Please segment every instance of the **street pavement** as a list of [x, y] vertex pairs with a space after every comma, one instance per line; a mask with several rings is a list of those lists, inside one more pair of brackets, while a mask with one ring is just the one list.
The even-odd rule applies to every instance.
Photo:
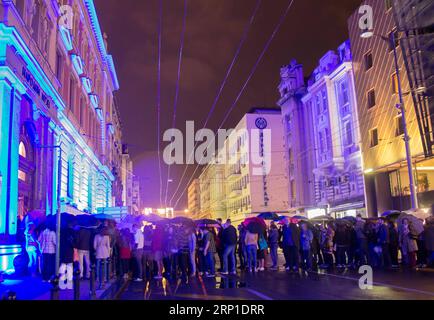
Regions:
[[434, 300], [434, 271], [429, 269], [420, 271], [400, 270], [390, 271], [374, 270], [373, 277], [373, 288], [369, 290], [363, 290], [359, 288], [359, 278], [361, 277], [356, 270], [348, 270], [341, 272], [290, 272], [284, 271], [282, 267], [280, 271], [267, 271], [254, 274], [240, 273], [236, 276], [218, 276], [214, 278], [191, 277], [188, 282], [160, 280], [152, 280], [145, 282], [130, 282], [119, 298], [123, 300], [392, 300]]

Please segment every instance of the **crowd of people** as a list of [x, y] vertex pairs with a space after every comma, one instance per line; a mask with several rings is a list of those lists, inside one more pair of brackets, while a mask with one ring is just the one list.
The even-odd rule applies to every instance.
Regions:
[[[427, 219], [423, 232], [419, 234], [413, 233], [412, 222], [408, 219], [402, 219], [399, 225], [394, 221], [384, 218], [372, 220], [359, 216], [351, 223], [338, 223], [334, 221], [315, 223], [285, 218], [279, 223], [271, 221], [260, 231], [253, 232], [244, 224], [234, 227], [230, 219], [224, 222], [219, 219], [217, 225], [207, 226], [163, 224], [145, 225], [136, 222], [131, 228], [118, 227], [114, 221], [106, 220], [97, 227], [91, 228], [68, 226], [62, 228], [60, 239], [60, 270], [61, 280], [69, 284], [65, 287], [71, 289], [74, 266], [80, 270], [81, 279], [89, 279], [91, 275], [91, 266], [95, 265], [96, 277], [99, 288], [103, 288], [111, 276], [115, 275], [139, 282], [151, 278], [185, 279], [190, 276], [215, 277], [218, 271], [222, 275], [236, 275], [238, 270], [253, 273], [279, 269], [279, 250], [282, 250], [285, 262], [284, 267], [287, 271], [312, 270], [320, 268], [354, 268], [366, 264], [380, 268], [399, 268], [400, 264], [409, 268], [434, 266], [434, 219]], [[43, 280], [48, 281], [55, 274], [54, 266], [56, 246], [56, 235], [54, 230], [48, 227], [37, 235], [27, 231], [28, 246], [35, 248], [32, 260], [41, 261], [40, 270]], [[265, 261], [271, 261], [271, 265]]]

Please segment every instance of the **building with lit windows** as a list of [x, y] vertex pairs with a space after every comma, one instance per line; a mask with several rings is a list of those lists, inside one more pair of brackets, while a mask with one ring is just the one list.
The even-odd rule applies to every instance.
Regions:
[[188, 190], [188, 212], [190, 217], [196, 220], [199, 215], [200, 211], [200, 183], [199, 179], [194, 179], [192, 183], [189, 185]]
[[[23, 219], [29, 211], [39, 210], [48, 215], [55, 214], [61, 205], [60, 211], [76, 214], [85, 212], [94, 213], [99, 208], [113, 206], [112, 184], [115, 179], [112, 166], [117, 165], [111, 150], [117, 128], [115, 128], [113, 94], [119, 87], [113, 60], [108, 53], [92, 0], [51, 1], [47, 0], [0, 0], [0, 7], [0, 169], [0, 244], [21, 243], [23, 234]], [[69, 5], [71, 16], [67, 23], [62, 19], [59, 5]], [[10, 263], [2, 269], [11, 267]]]
[[[374, 36], [362, 39], [359, 24], [360, 15], [357, 11], [350, 17], [348, 22], [351, 41], [360, 130], [368, 214], [374, 216], [390, 209], [405, 210], [411, 208], [410, 197], [409, 176], [407, 167], [405, 146], [403, 135], [402, 115], [396, 106], [399, 102], [397, 80], [392, 43], [384, 40], [380, 36], [388, 37], [394, 31], [396, 39], [402, 38], [393, 44], [397, 49], [406, 119], [410, 142], [417, 194], [420, 208], [430, 208], [434, 198], [433, 119], [433, 81], [432, 42], [433, 44], [432, 26], [430, 31], [423, 28], [432, 25], [434, 8], [432, 1], [420, 1], [400, 0], [389, 1], [367, 0], [362, 3], [373, 7]], [[403, 30], [410, 30], [415, 27], [422, 28], [418, 31], [399, 32]], [[420, 64], [414, 61], [414, 53], [418, 56]]]
[[[359, 142], [360, 138], [358, 128], [357, 106], [352, 67], [350, 42], [346, 41], [335, 51], [331, 50], [321, 58], [318, 66], [308, 80], [307, 91], [301, 100], [305, 109], [311, 113], [314, 154], [314, 165], [313, 169], [316, 213], [322, 211], [335, 217], [350, 215], [354, 216], [358, 213], [364, 214], [365, 203], [363, 174]], [[309, 209], [307, 216], [311, 216]]]
[[[287, 177], [285, 171], [283, 132], [280, 109], [276, 108], [254, 108], [242, 118], [232, 132], [228, 135], [213, 161], [205, 167], [199, 177], [200, 199], [200, 218], [225, 219], [230, 218], [235, 225], [239, 224], [247, 217], [264, 212], [288, 213]], [[195, 186], [189, 185], [192, 190]]]
[[198, 218], [201, 219], [206, 218], [210, 218], [214, 219], [219, 218], [226, 219], [225, 195], [224, 174], [224, 165], [213, 161], [204, 167], [199, 177], [200, 201], [200, 210]]
[[120, 172], [123, 189], [122, 194], [122, 206], [132, 208], [133, 186], [133, 180], [134, 176], [133, 171], [133, 163], [131, 159], [127, 145], [122, 145], [121, 166]]

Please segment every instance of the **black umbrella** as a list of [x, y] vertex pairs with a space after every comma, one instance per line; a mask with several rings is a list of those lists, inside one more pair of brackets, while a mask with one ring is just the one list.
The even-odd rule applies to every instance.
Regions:
[[352, 225], [353, 227], [353, 223], [350, 221], [346, 219], [340, 218], [342, 219], [337, 219], [334, 221], [336, 225], [340, 225], [339, 224], [351, 227]]
[[263, 234], [265, 230], [265, 228], [261, 223], [255, 222], [250, 222], [246, 227], [248, 231], [252, 233]]
[[108, 214], [96, 214], [92, 216], [95, 218], [101, 220], [115, 220], [113, 216]]
[[261, 218], [265, 220], [272, 220], [279, 219], [279, 215], [277, 213], [267, 212], [262, 212], [264, 213], [260, 213], [257, 217]]
[[315, 222], [319, 221], [318, 222], [326, 221], [330, 221], [335, 220], [332, 217], [325, 215], [321, 216], [319, 216], [312, 219], [310, 220]]
[[200, 220], [195, 220], [195, 223], [198, 225], [214, 225], [219, 224], [218, 221], [211, 219], [198, 219]]
[[170, 223], [176, 224], [180, 224], [189, 227], [195, 227], [196, 224], [195, 221], [187, 217], [179, 216], [180, 217], [176, 217], [170, 220]]
[[357, 220], [355, 217], [351, 216], [346, 216], [341, 219], [343, 219], [349, 221], [353, 224], [354, 224], [358, 221]]

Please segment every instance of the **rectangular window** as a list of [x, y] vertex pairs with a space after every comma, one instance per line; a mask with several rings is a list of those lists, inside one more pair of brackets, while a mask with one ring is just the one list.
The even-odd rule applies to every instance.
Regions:
[[395, 118], [395, 132], [396, 136], [400, 136], [404, 134], [404, 129], [403, 124], [402, 115], [399, 115], [399, 116]]
[[369, 52], [364, 55], [365, 71], [366, 71], [372, 68], [373, 66], [373, 59], [372, 52]]
[[368, 109], [369, 109], [375, 106], [376, 105], [376, 101], [375, 90], [373, 89], [369, 91], [367, 95], [368, 103]]
[[398, 88], [398, 78], [396, 73], [394, 73], [391, 77], [392, 93], [394, 94], [398, 94], [399, 89]]
[[[393, 30], [388, 34], [389, 42], [389, 51], [392, 51], [399, 46], [399, 32], [398, 34], [397, 30]], [[392, 36], [394, 36], [394, 38], [392, 39]]]
[[60, 81], [62, 81], [61, 77], [62, 67], [62, 57], [61, 53], [57, 51], [56, 54], [55, 70], [56, 78]]
[[349, 103], [349, 98], [347, 84], [346, 82], [341, 82], [341, 89], [342, 101], [342, 105], [345, 105]]
[[350, 121], [348, 121], [345, 125], [345, 131], [346, 141], [346, 145], [349, 145], [353, 144], [353, 140], [352, 125]]
[[320, 152], [321, 154], [324, 153], [325, 149], [324, 140], [324, 136], [322, 132], [319, 132], [319, 142]]
[[74, 111], [75, 97], [75, 82], [73, 78], [70, 78], [70, 82], [69, 99], [69, 106], [72, 111]]
[[85, 99], [81, 96], [80, 97], [79, 114], [79, 118], [80, 126], [83, 127], [84, 125], [84, 121], [85, 105], [84, 103]]
[[322, 101], [323, 99], [322, 107], [324, 112], [326, 111], [328, 107], [328, 103], [327, 94], [326, 90], [323, 90], [322, 93]]
[[370, 147], [374, 147], [378, 145], [379, 141], [378, 134], [378, 129], [376, 128], [371, 130], [370, 131]]
[[321, 105], [320, 96], [318, 95], [316, 95], [316, 105], [317, 115], [320, 115], [321, 113]]

